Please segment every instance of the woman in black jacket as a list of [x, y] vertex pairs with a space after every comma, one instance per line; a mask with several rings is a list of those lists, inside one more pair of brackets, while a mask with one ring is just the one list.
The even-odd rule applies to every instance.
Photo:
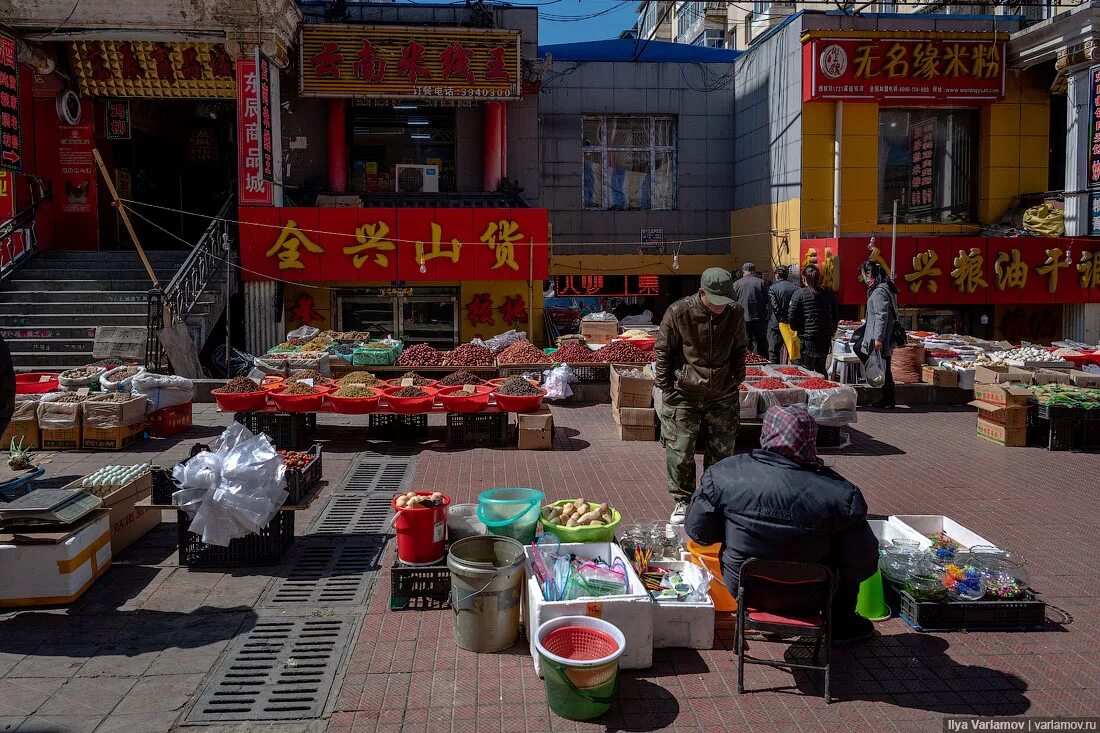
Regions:
[[788, 321], [791, 327], [799, 336], [800, 357], [796, 362], [813, 371], [826, 375], [826, 361], [832, 347], [832, 342], [839, 320], [837, 301], [831, 290], [820, 285], [821, 273], [816, 265], [810, 264], [803, 268], [801, 277], [803, 285], [791, 298], [788, 313]]

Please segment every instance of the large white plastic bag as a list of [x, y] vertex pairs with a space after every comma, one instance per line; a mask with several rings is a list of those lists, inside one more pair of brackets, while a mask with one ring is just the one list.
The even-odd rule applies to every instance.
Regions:
[[287, 333], [287, 340], [302, 338], [308, 339], [312, 339], [320, 333], [320, 329], [308, 325], [304, 325], [294, 330]]
[[526, 339], [526, 332], [513, 329], [486, 340], [474, 338], [471, 343], [482, 346], [495, 353], [499, 352], [512, 343]]
[[70, 391], [74, 391], [84, 387], [93, 387], [99, 383], [99, 378], [106, 370], [102, 367], [86, 367], [95, 370], [90, 376], [76, 378], [65, 376], [76, 368], [61, 372], [58, 376], [59, 386]]
[[548, 391], [545, 398], [550, 400], [570, 398], [574, 395], [569, 383], [576, 381], [576, 377], [570, 367], [566, 364], [562, 364], [543, 372], [542, 386]]
[[139, 367], [140, 372], [130, 377], [116, 381], [110, 381], [107, 377], [117, 371], [131, 368], [127, 366], [120, 366], [103, 373], [99, 378], [100, 389], [105, 392], [131, 392], [133, 380], [139, 375], [145, 372], [145, 367]]
[[885, 382], [885, 366], [879, 351], [876, 350], [871, 352], [865, 366], [865, 379], [870, 386], [877, 388], [883, 386]]
[[811, 390], [807, 390], [807, 410], [819, 425], [834, 426], [840, 426], [856, 422], [858, 397], [854, 388], [848, 385], [841, 385], [835, 388]]
[[180, 376], [160, 375], [147, 372], [143, 372], [133, 377], [130, 387], [131, 393], [135, 396], [144, 396], [148, 402], [147, 411], [151, 413], [166, 408], [192, 402], [194, 397], [194, 386], [191, 380]]
[[796, 387], [785, 389], [757, 389], [752, 383], [748, 383], [750, 391], [757, 392], [759, 401], [758, 414], [762, 416], [772, 407], [782, 407], [794, 405], [804, 405], [807, 401], [807, 395], [806, 390]]
[[755, 419], [759, 413], [759, 391], [750, 389], [739, 390], [740, 419]]

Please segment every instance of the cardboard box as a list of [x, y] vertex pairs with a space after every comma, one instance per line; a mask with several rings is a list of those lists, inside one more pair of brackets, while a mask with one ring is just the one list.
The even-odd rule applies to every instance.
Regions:
[[625, 376], [620, 372], [627, 371], [637, 371], [637, 366], [626, 366], [612, 365], [610, 369], [610, 389], [612, 405], [617, 408], [648, 408], [653, 406], [654, 379]]
[[73, 449], [78, 449], [82, 447], [82, 425], [78, 421], [73, 427], [61, 430], [49, 429], [43, 429], [40, 431], [41, 439], [41, 448], [46, 450]]
[[[132, 543], [146, 534], [161, 522], [161, 511], [134, 505], [150, 496], [152, 479], [151, 473], [146, 473], [111, 493], [102, 497], [102, 507], [110, 511], [110, 534], [112, 553], [115, 557]], [[79, 479], [63, 488], [82, 488]]]
[[958, 385], [958, 374], [954, 370], [926, 365], [922, 367], [922, 382], [927, 383], [939, 388], [956, 388]]
[[656, 438], [656, 430], [654, 425], [645, 426], [643, 425], [619, 425], [619, 438], [623, 441], [654, 441]]
[[0, 607], [19, 607], [68, 604], [79, 598], [110, 566], [112, 557], [109, 510], [98, 509], [68, 528], [47, 531], [23, 530], [0, 534]]
[[978, 400], [967, 403], [979, 409], [979, 420], [983, 420], [1010, 428], [1025, 428], [1027, 423], [1027, 406], [1007, 406], [994, 404]]
[[102, 429], [111, 429], [115, 426], [129, 426], [143, 420], [148, 406], [148, 401], [144, 396], [134, 397], [124, 402], [106, 401], [107, 395], [93, 395], [82, 404], [82, 418], [85, 431], [91, 428]]
[[1100, 374], [1094, 374], [1076, 369], [1072, 369], [1067, 372], [1072, 384], [1081, 387], [1100, 387]]
[[84, 426], [81, 446], [86, 449], [120, 450], [138, 442], [143, 438], [145, 422], [144, 418], [132, 424], [108, 429], [103, 429]]
[[1000, 366], [991, 366], [977, 365], [975, 369], [974, 380], [976, 384], [995, 384], [1015, 382], [1031, 384], [1032, 372], [1012, 367]]
[[1052, 384], [1071, 384], [1071, 378], [1067, 371], [1060, 371], [1048, 369], [1038, 368], [1033, 370], [1033, 384], [1039, 385]]
[[24, 448], [41, 448], [41, 433], [36, 419], [10, 422], [0, 441], [0, 449], [6, 450], [11, 446], [13, 438], [18, 446], [21, 440]]
[[975, 384], [975, 400], [1000, 407], [1027, 406], [1033, 397], [1029, 390], [1018, 387], [1006, 387], [995, 384]]
[[652, 427], [656, 425], [657, 417], [656, 409], [651, 408], [616, 408], [612, 407], [612, 415], [616, 424], [622, 426], [631, 426]]
[[193, 424], [193, 412], [192, 403], [188, 402], [171, 407], [161, 409], [149, 414], [146, 419], [147, 423], [146, 427], [151, 437], [164, 438], [177, 434], [191, 428]]
[[617, 337], [619, 333], [619, 326], [618, 321], [581, 321], [580, 328], [580, 333], [589, 344], [606, 344], [611, 342], [613, 338]]
[[1024, 447], [1026, 443], [1026, 427], [1009, 427], [985, 420], [979, 417], [977, 421], [977, 435], [981, 438], [1005, 447]]
[[518, 448], [522, 450], [551, 450], [553, 441], [553, 417], [549, 408], [544, 407], [537, 412], [517, 414]]

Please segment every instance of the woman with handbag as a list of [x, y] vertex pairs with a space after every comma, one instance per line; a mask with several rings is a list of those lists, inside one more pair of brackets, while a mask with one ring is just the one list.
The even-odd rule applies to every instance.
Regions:
[[861, 264], [860, 271], [861, 277], [868, 286], [865, 326], [862, 342], [855, 344], [861, 353], [868, 356], [877, 351], [882, 360], [885, 374], [881, 400], [872, 406], [882, 408], [895, 408], [895, 385], [891, 369], [891, 354], [896, 345], [904, 345], [904, 330], [901, 331], [902, 344], [898, 344], [898, 331], [902, 328], [898, 322], [897, 299], [898, 289], [888, 277], [884, 269], [878, 262], [869, 260]]
[[827, 358], [831, 351], [834, 336], [839, 320], [837, 301], [832, 291], [821, 285], [821, 272], [815, 264], [808, 264], [802, 270], [802, 287], [792, 295], [788, 308], [788, 321], [792, 329], [798, 334], [800, 353], [797, 363], [824, 376], [827, 372]]

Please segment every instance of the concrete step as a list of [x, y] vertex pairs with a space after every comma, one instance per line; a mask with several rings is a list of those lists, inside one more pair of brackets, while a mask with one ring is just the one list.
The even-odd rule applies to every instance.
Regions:
[[48, 339], [35, 341], [17, 341], [9, 342], [8, 346], [14, 360], [15, 356], [26, 357], [36, 356], [39, 361], [52, 359], [54, 355], [60, 355], [78, 353], [89, 355], [93, 352], [94, 339], [78, 340]]
[[[124, 280], [139, 283], [140, 289], [148, 289], [151, 285], [151, 280], [143, 269], [105, 267], [101, 268], [84, 268], [80, 267], [48, 268], [32, 266], [17, 270], [4, 282], [39, 281], [44, 280], [51, 281], [62, 280], [87, 281]], [[158, 277], [167, 282], [176, 271], [158, 272]]]
[[40, 370], [44, 371], [59, 370], [86, 365], [93, 360], [92, 350], [85, 352], [64, 352], [16, 353], [12, 354], [13, 365], [17, 370], [30, 371]]
[[14, 279], [5, 282], [2, 290], [13, 293], [24, 293], [38, 291], [130, 291], [147, 293], [151, 286], [150, 280], [123, 279], [121, 275], [115, 279], [84, 278], [60, 279], [41, 278], [37, 279]]
[[[131, 262], [140, 263], [140, 258], [135, 251], [73, 251], [41, 250], [34, 255], [35, 260], [54, 262], [59, 261], [82, 262]], [[182, 262], [188, 255], [190, 251], [178, 250], [167, 251], [161, 250], [147, 250], [146, 255], [151, 264], [161, 263]]]
[[24, 303], [29, 304], [56, 303], [77, 301], [88, 302], [146, 303], [147, 298], [147, 291], [102, 289], [76, 290], [57, 289], [57, 290], [23, 291], [0, 291], [0, 304]]
[[58, 327], [76, 327], [93, 328], [99, 325], [126, 326], [145, 326], [147, 315], [143, 312], [139, 315], [127, 312], [110, 311], [93, 314], [83, 317], [68, 313], [51, 312], [32, 314], [8, 314], [0, 313], [0, 328], [47, 329]]
[[26, 340], [33, 341], [44, 339], [94, 339], [95, 333], [95, 326], [63, 326], [57, 327], [35, 328], [31, 327], [11, 328], [0, 328], [0, 337], [7, 341], [10, 348], [16, 348], [12, 343]]
[[70, 302], [74, 299], [69, 298], [67, 302], [52, 302], [48, 304], [40, 304], [32, 302], [0, 303], [0, 315], [25, 316], [36, 322], [39, 314], [62, 315], [66, 314], [79, 315], [102, 314], [125, 314], [144, 317], [147, 312], [147, 305], [143, 298], [140, 302], [121, 301], [113, 302], [104, 301], [92, 302]]

